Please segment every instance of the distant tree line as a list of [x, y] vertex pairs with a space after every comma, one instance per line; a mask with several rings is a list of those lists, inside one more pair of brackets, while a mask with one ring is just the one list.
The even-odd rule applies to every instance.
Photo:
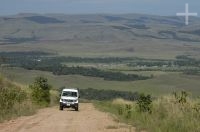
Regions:
[[173, 65], [173, 61], [136, 61], [138, 62], [133, 62], [128, 64], [128, 66], [133, 66], [131, 67], [135, 66], [133, 67], [138, 66], [142, 66], [151, 67], [158, 66], [156, 67], [168, 66], [169, 67]]
[[[79, 75], [95, 77], [100, 77], [105, 79], [106, 80], [125, 81], [129, 81], [142, 80], [149, 79], [149, 77], [137, 75], [135, 74], [127, 74], [119, 72], [115, 72], [107, 70], [101, 70], [96, 68], [88, 67], [82, 67], [78, 66], [74, 67], [69, 67], [61, 64], [66, 61], [64, 60], [68, 57], [53, 57], [47, 56], [48, 54], [40, 52], [33, 52], [29, 53], [25, 52], [21, 52], [19, 53], [15, 52], [13, 53], [0, 53], [1, 56], [6, 57], [8, 58], [6, 62], [8, 64], [10, 64], [10, 66], [17, 67], [22, 67], [29, 70], [34, 70], [49, 71], [56, 75]], [[109, 62], [109, 60], [117, 61], [118, 59], [120, 62], [120, 58], [108, 58], [110, 59], [97, 58], [95, 59], [87, 58], [85, 59], [88, 63], [88, 61], [98, 62], [96, 61], [105, 62]], [[85, 58], [73, 58], [77, 61], [83, 61], [84, 59]], [[68, 61], [72, 60], [71, 56], [70, 58], [69, 56]]]
[[179, 55], [181, 56], [178, 56], [177, 55], [176, 60], [142, 60], [136, 61], [138, 60], [128, 63], [128, 66], [134, 66], [132, 67], [139, 66], [154, 67], [154, 66], [161, 67], [165, 66], [166, 67], [176, 67], [174, 66], [181, 67], [190, 67], [188, 66], [195, 67], [199, 67], [200, 65], [200, 60], [188, 57], [189, 56], [183, 55]]
[[183, 72], [184, 74], [191, 75], [200, 75], [200, 71], [198, 70], [187, 70]]
[[110, 100], [118, 98], [121, 98], [127, 100], [133, 101], [138, 99], [140, 95], [139, 93], [135, 92], [122, 91], [110, 90], [101, 90], [90, 88], [86, 89], [80, 89], [80, 94], [81, 98], [91, 100], [101, 100], [99, 101], [106, 100]]
[[65, 67], [59, 67], [56, 71], [55, 69], [53, 73], [57, 75], [72, 75], [77, 74], [85, 76], [100, 77], [106, 79], [104, 80], [108, 80], [125, 81], [129, 81], [142, 80], [149, 79], [149, 77], [136, 75], [137, 74], [126, 74], [119, 72], [106, 71], [95, 68], [90, 67], [92, 68], [81, 67], [77, 66], [78, 67], [69, 67], [63, 66]]
[[150, 77], [138, 75], [136, 74], [127, 74], [119, 72], [115, 72], [111, 71], [96, 69], [98, 68], [86, 67], [82, 67], [78, 66], [74, 67], [74, 66], [72, 67], [64, 66], [60, 64], [51, 65], [47, 65], [43, 63], [38, 64], [38, 63], [31, 65], [27, 63], [20, 66], [26, 69], [32, 70], [36, 70], [47, 71], [51, 72], [56, 75], [80, 75], [84, 76], [99, 77], [104, 78], [104, 80], [117, 81], [127, 81], [144, 80], [149, 79]]
[[180, 55], [176, 57], [176, 60], [172, 60], [152, 59], [146, 59], [134, 57], [123, 57], [125, 58], [117, 57], [98, 58], [94, 58], [72, 57], [56, 56], [56, 54], [49, 53], [36, 51], [31, 51], [33, 52], [0, 52], [0, 57], [9, 59], [11, 60], [6, 62], [10, 63], [14, 63], [17, 64], [17, 62], [20, 64], [24, 61], [33, 63], [38, 61], [39, 60], [44, 61], [44, 63], [48, 63], [59, 64], [64, 62], [83, 63], [128, 63], [129, 66], [149, 66], [147, 67], [156, 66], [164, 66], [162, 65], [171, 66], [200, 66], [200, 60], [199, 60], [192, 58], [189, 57], [185, 55]]
[[[77, 66], [69, 67], [62, 64], [65, 63], [71, 62], [78, 63], [116, 63], [114, 64], [121, 63], [126, 64], [131, 67], [136, 67], [135, 71], [147, 71], [145, 70], [152, 71], [158, 70], [167, 71], [181, 71], [185, 73], [190, 73], [194, 74], [194, 72], [199, 72], [200, 70], [200, 60], [194, 59], [189, 57], [185, 55], [177, 56], [175, 60], [148, 59], [135, 58], [127, 57], [123, 58], [117, 57], [103, 58], [92, 58], [72, 57], [68, 57], [56, 56], [56, 54], [54, 54], [43, 52], [0, 52], [0, 65], [5, 63], [11, 65], [9, 66], [18, 67], [22, 67], [26, 69], [33, 70], [37, 70], [48, 71], [52, 72], [57, 75], [74, 75], [76, 74], [85, 76], [100, 77], [105, 79], [106, 80], [126, 81], [143, 80], [147, 79], [150, 77], [141, 76], [134, 74], [128, 74], [122, 73], [118, 71], [101, 70], [96, 68], [88, 67], [83, 67]], [[145, 68], [139, 68], [142, 67], [145, 66]]]

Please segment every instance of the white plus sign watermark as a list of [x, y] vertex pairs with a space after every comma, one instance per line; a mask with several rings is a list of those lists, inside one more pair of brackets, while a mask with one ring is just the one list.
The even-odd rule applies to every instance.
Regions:
[[185, 5], [185, 13], [178, 13], [175, 15], [180, 16], [185, 16], [185, 24], [188, 25], [189, 23], [189, 16], [196, 16], [199, 14], [195, 13], [190, 13], [189, 10], [189, 6], [187, 2]]

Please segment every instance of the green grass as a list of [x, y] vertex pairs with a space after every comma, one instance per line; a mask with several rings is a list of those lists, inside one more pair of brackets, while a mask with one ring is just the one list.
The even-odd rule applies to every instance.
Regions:
[[78, 75], [68, 75], [56, 76], [49, 72], [37, 71], [33, 70], [31, 71], [20, 68], [5, 68], [2, 70], [1, 68], [1, 71], [4, 75], [5, 76], [11, 80], [27, 85], [33, 82], [34, 78], [38, 76], [43, 76], [48, 78], [49, 82], [53, 87], [53, 88], [57, 89], [63, 86], [72, 87], [77, 87], [82, 89], [86, 88], [105, 89], [110, 89], [122, 91], [129, 91], [136, 92], [136, 91], [140, 92], [149, 93], [155, 96], [162, 95], [176, 91], [183, 90], [190, 92], [193, 96], [197, 96], [200, 95], [200, 89], [199, 91], [200, 81], [200, 76], [197, 76], [185, 75], [181, 73], [175, 72], [174, 73], [170, 72], [141, 72], [137, 74], [152, 74], [156, 76], [152, 79], [145, 80], [141, 81], [126, 82], [126, 81], [121, 82], [117, 81], [106, 81], [101, 78], [89, 77], [82, 76]]
[[[139, 130], [145, 130], [151, 132], [199, 132], [200, 130], [199, 121], [200, 123], [200, 100], [193, 100], [189, 99], [186, 104], [180, 104], [171, 96], [164, 96], [153, 101], [152, 106], [152, 113], [146, 113], [140, 112], [136, 103], [137, 102], [129, 102], [121, 100], [117, 100], [104, 102], [96, 102], [94, 103], [97, 109], [99, 109], [106, 112], [113, 113], [111, 114], [115, 116], [121, 121], [130, 124], [134, 126]], [[129, 105], [130, 109], [126, 106]], [[197, 110], [193, 109], [195, 108], [199, 110]]]

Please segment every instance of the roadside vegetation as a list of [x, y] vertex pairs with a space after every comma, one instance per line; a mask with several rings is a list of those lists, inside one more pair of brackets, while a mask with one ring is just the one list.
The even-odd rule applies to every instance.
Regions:
[[48, 106], [50, 102], [50, 91], [51, 87], [48, 83], [48, 80], [46, 78], [42, 77], [37, 77], [36, 79], [35, 77], [35, 82], [28, 87], [31, 89], [31, 97], [34, 103], [41, 106]]
[[2, 122], [4, 120], [8, 120], [18, 116], [29, 115], [30, 115], [36, 112], [36, 107], [32, 102], [28, 92], [24, 90], [23, 86], [18, 85], [13, 83], [2, 77], [0, 77], [0, 122]]
[[195, 132], [199, 132], [200, 130], [199, 121], [200, 123], [200, 99], [193, 99], [189, 98], [187, 93], [183, 91], [179, 93], [174, 93], [173, 95], [165, 96], [154, 99], [149, 95], [146, 95], [142, 94], [137, 101], [131, 102], [133, 101], [127, 101], [120, 99], [116, 99], [112, 101], [109, 101], [95, 102], [95, 106], [99, 109], [104, 111], [109, 112], [116, 116], [116, 118], [122, 121], [132, 125], [136, 126], [137, 130], [146, 130], [150, 132], [190, 132], [188, 131]]
[[6, 120], [8, 120], [21, 116], [31, 115], [35, 113], [39, 108], [43, 108], [48, 106], [55, 105], [58, 101], [58, 93], [55, 91], [50, 91], [50, 86], [48, 83], [47, 79], [43, 77], [39, 77], [35, 78], [35, 82], [28, 87], [18, 84], [15, 83], [6, 79], [1, 76], [0, 77], [0, 122], [2, 122]]

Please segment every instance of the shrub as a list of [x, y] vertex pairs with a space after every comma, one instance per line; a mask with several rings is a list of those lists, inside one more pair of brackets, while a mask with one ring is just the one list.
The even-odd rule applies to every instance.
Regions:
[[36, 76], [35, 81], [33, 84], [29, 86], [32, 91], [31, 95], [34, 102], [35, 103], [42, 106], [48, 106], [50, 102], [50, 90], [51, 86], [48, 84], [48, 80], [46, 78], [42, 77], [37, 77]]
[[141, 94], [139, 97], [138, 101], [137, 99], [137, 104], [139, 108], [139, 111], [142, 112], [147, 112], [151, 113], [152, 111], [152, 106], [151, 108], [152, 102], [152, 100], [151, 95], [149, 95]]

